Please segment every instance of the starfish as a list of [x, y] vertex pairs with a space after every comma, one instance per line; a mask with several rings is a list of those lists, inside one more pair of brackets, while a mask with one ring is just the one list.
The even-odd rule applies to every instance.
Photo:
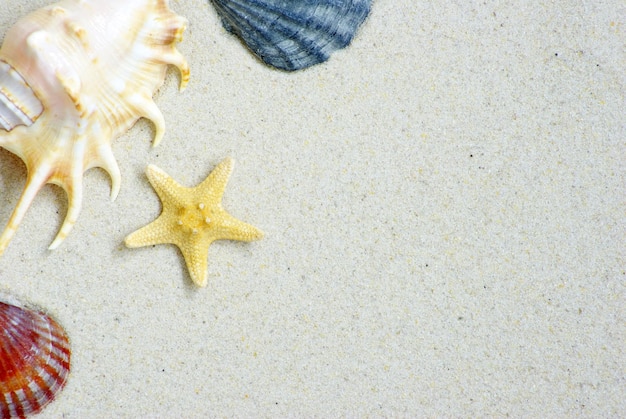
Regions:
[[180, 249], [186, 262], [191, 278], [196, 285], [203, 287], [207, 285], [207, 257], [209, 245], [214, 241], [224, 239], [250, 242], [262, 238], [263, 234], [260, 230], [231, 216], [222, 207], [222, 197], [233, 167], [233, 160], [227, 157], [211, 172], [205, 180], [196, 187], [188, 188], [180, 185], [162, 170], [153, 165], [149, 165], [145, 172], [162, 203], [162, 212], [157, 219], [126, 237], [125, 245], [132, 248], [158, 244], [174, 244]]

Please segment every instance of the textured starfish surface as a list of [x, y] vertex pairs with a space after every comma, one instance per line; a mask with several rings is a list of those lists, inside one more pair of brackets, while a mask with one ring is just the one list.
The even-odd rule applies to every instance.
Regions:
[[236, 219], [224, 210], [221, 203], [225, 188], [233, 168], [233, 160], [226, 157], [209, 175], [202, 183], [192, 188], [182, 186], [160, 169], [153, 165], [148, 166], [146, 174], [162, 203], [162, 212], [156, 220], [126, 237], [125, 244], [129, 247], [138, 247], [159, 244], [173, 244], [180, 248], [187, 265], [191, 278], [195, 284], [202, 287], [206, 286], [208, 274], [207, 270], [208, 248], [213, 241], [223, 239], [251, 242], [262, 238], [263, 233], [253, 226]]

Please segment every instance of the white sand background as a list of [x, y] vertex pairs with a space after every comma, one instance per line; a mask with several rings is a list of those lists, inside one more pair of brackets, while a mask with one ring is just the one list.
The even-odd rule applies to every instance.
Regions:
[[[64, 325], [73, 342], [72, 373], [66, 388], [40, 418], [174, 417], [400, 416], [626, 417], [626, 316], [625, 312], [626, 250], [626, 5], [622, 0], [531, 2], [376, 0], [369, 18], [350, 47], [334, 55], [329, 62], [292, 75], [265, 67], [223, 29], [208, 0], [175, 0], [170, 6], [191, 22], [179, 50], [188, 58], [193, 77], [185, 93], [177, 92], [178, 74], [173, 68], [155, 98], [168, 126], [164, 140], [152, 149], [153, 125], [143, 119], [112, 145], [122, 173], [122, 189], [116, 202], [109, 201], [109, 178], [101, 169], [85, 174], [83, 212], [69, 237], [57, 251], [47, 250], [68, 208], [63, 190], [49, 185], [41, 191], [0, 263], [0, 290], [47, 309]], [[237, 162], [223, 201], [227, 211], [265, 231], [267, 237], [256, 243], [217, 242], [209, 249], [209, 286], [201, 289], [192, 285], [180, 252], [171, 244], [127, 250], [122, 239], [160, 214], [160, 202], [143, 174], [148, 163], [156, 164], [186, 186], [196, 185], [227, 155]], [[0, 224], [5, 225], [27, 177], [22, 161], [4, 150], [0, 151]], [[49, 1], [4, 0], [0, 6], [0, 33], [4, 33], [17, 19]]]

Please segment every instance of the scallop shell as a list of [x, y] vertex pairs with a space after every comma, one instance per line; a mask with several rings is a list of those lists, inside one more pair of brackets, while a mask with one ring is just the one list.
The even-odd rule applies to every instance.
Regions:
[[211, 0], [215, 6], [225, 28], [239, 36], [252, 51], [267, 64], [288, 71], [302, 69], [326, 61], [334, 51], [345, 47], [350, 43], [358, 29], [369, 13], [372, 0], [289, 0]]
[[68, 338], [62, 327], [54, 320], [43, 312], [26, 308], [17, 301], [2, 298], [0, 304], [0, 418], [18, 418], [39, 412], [44, 406], [54, 399], [56, 394], [64, 387], [70, 371], [70, 360], [71, 352]]
[[28, 176], [23, 193], [0, 239], [0, 254], [4, 251], [38, 191], [46, 183], [58, 184], [66, 191], [69, 201], [66, 217], [50, 248], [56, 248], [65, 238], [75, 223], [81, 208], [83, 172], [94, 167], [102, 167], [111, 177], [111, 196], [114, 200], [120, 188], [120, 172], [111, 148], [112, 140], [123, 134], [141, 117], [151, 119], [155, 126], [155, 146], [164, 134], [164, 118], [152, 99], [154, 92], [163, 83], [168, 64], [177, 66], [181, 74], [180, 89], [184, 88], [189, 78], [189, 69], [186, 61], [176, 48], [188, 21], [170, 11], [166, 0], [66, 0], [35, 11], [18, 21], [7, 33], [0, 51], [0, 83], [6, 86], [0, 92], [0, 117], [4, 130], [0, 130], [0, 146], [19, 156], [27, 166]]

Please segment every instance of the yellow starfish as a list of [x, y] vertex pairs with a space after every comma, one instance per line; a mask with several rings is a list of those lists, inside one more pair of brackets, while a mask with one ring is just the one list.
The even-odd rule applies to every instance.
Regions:
[[173, 244], [179, 247], [185, 260], [191, 277], [194, 283], [203, 288], [207, 284], [207, 257], [209, 245], [216, 240], [224, 239], [250, 242], [262, 238], [263, 233], [255, 227], [234, 218], [223, 209], [221, 203], [224, 191], [233, 167], [233, 160], [226, 157], [209, 175], [202, 183], [192, 188], [183, 187], [155, 165], [149, 165], [146, 171], [146, 175], [162, 202], [162, 212], [156, 220], [126, 237], [125, 242], [127, 247], [138, 247], [159, 244]]

